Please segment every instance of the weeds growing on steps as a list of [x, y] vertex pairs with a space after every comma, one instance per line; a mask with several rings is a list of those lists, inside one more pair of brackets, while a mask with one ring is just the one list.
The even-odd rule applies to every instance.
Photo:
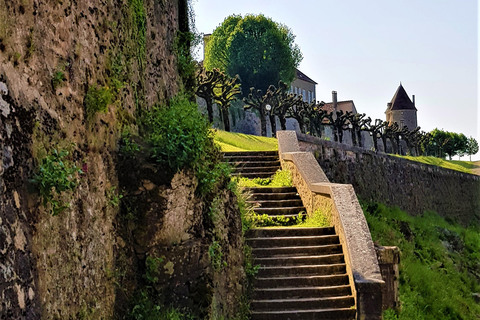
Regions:
[[277, 170], [273, 177], [267, 178], [256, 178], [250, 179], [243, 177], [238, 177], [238, 185], [241, 187], [292, 187], [292, 179], [290, 171], [286, 170]]
[[414, 319], [418, 320], [443, 319], [480, 319], [480, 304], [474, 300], [480, 292], [480, 226], [463, 227], [451, 221], [447, 221], [434, 212], [426, 212], [422, 215], [414, 217], [396, 208], [391, 208], [375, 203], [361, 202], [374, 241], [385, 246], [393, 245], [399, 247], [401, 251], [400, 272], [400, 294], [401, 308], [399, 312], [388, 309], [383, 318], [389, 320], [397, 319], [406, 320]]

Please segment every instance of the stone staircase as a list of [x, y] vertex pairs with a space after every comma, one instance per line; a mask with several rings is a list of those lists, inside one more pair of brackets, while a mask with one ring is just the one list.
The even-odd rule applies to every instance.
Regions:
[[[244, 188], [251, 194], [251, 198], [247, 202], [254, 205], [254, 212], [261, 215], [265, 214], [275, 219], [287, 218], [296, 218], [300, 216], [302, 219], [305, 215], [306, 210], [299, 195], [298, 195], [296, 187], [260, 187], [256, 188]], [[295, 222], [293, 219], [290, 221]]]
[[[351, 320], [355, 318], [355, 303], [346, 269], [342, 247], [333, 227], [325, 228], [305, 228], [283, 227], [281, 228], [258, 228], [247, 231], [246, 242], [252, 249], [253, 263], [260, 267], [254, 283], [254, 288], [251, 303], [251, 319], [279, 319], [328, 319]], [[255, 213], [275, 217], [293, 218], [306, 211], [295, 187], [261, 187], [259, 188], [246, 188], [252, 196], [249, 202], [255, 205]], [[272, 176], [280, 167], [278, 152], [228, 152], [223, 157], [234, 167], [232, 175], [250, 178], [266, 178]]]
[[280, 169], [280, 165], [278, 153], [277, 151], [262, 151], [260, 152], [228, 152], [224, 153], [224, 160], [230, 163], [233, 167], [232, 176], [238, 176], [240, 175], [247, 178], [267, 178], [272, 176], [276, 171]]
[[341, 245], [333, 228], [262, 228], [250, 230], [247, 234], [247, 244], [251, 246], [255, 265], [261, 266], [254, 282], [254, 289], [251, 304], [251, 320], [270, 319], [343, 319], [354, 319], [356, 311], [354, 307], [355, 303], [352, 294]]

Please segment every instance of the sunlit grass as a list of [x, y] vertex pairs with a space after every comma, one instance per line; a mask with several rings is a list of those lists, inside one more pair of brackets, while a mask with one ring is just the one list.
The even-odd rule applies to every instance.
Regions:
[[220, 147], [223, 152], [236, 151], [274, 151], [278, 150], [278, 145], [277, 140], [273, 138], [251, 135], [244, 134], [240, 133], [228, 132], [220, 130], [215, 130], [214, 140]]
[[420, 156], [416, 157], [410, 156], [399, 156], [399, 157], [414, 161], [437, 166], [449, 169], [463, 172], [472, 174], [472, 169], [474, 169], [478, 166], [474, 162], [466, 161], [451, 160], [447, 160], [435, 157], [429, 156]]
[[401, 252], [400, 267], [400, 288], [401, 312], [388, 311], [383, 318], [387, 320], [400, 319], [478, 319], [480, 312], [480, 305], [475, 302], [472, 294], [480, 292], [480, 230], [478, 226], [473, 226], [466, 228], [452, 222], [447, 221], [434, 212], [427, 212], [420, 216], [413, 217], [401, 210], [374, 203], [361, 203], [374, 241], [385, 246], [398, 246]]

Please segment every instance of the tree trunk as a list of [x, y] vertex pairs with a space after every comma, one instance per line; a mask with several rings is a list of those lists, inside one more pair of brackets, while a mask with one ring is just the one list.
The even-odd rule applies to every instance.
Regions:
[[228, 109], [221, 108], [223, 121], [224, 123], [224, 127], [225, 131], [230, 132], [230, 127], [229, 114]]
[[213, 123], [213, 110], [212, 103], [211, 99], [205, 99], [207, 108], [209, 122], [212, 123]]
[[377, 153], [378, 149], [378, 143], [377, 138], [375, 134], [375, 131], [373, 136], [372, 134], [372, 136], [374, 147], [374, 149]]
[[279, 119], [281, 127], [282, 130], [286, 130], [286, 120], [285, 116], [279, 116]]
[[353, 127], [351, 130], [352, 144], [355, 146], [357, 146], [356, 135], [355, 129]]
[[265, 115], [263, 111], [263, 108], [261, 108], [259, 112], [260, 113], [261, 131], [261, 136], [267, 137], [266, 124], [266, 120]]
[[357, 139], [358, 145], [359, 147], [363, 147], [362, 138], [362, 130], [359, 130], [355, 133], [357, 133]]
[[269, 115], [270, 124], [271, 124], [272, 137], [276, 137], [276, 126], [275, 115]]

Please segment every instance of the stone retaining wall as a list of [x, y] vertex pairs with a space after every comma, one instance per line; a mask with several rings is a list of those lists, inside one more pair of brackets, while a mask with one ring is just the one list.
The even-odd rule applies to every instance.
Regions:
[[412, 214], [417, 215], [429, 210], [435, 211], [444, 217], [465, 224], [480, 222], [480, 177], [478, 176], [412, 161], [381, 153], [374, 152], [329, 141], [322, 140], [314, 137], [298, 134], [300, 150], [312, 152], [330, 181], [337, 183], [347, 183], [352, 184], [358, 196], [363, 199], [381, 202], [390, 206], [396, 206]]

